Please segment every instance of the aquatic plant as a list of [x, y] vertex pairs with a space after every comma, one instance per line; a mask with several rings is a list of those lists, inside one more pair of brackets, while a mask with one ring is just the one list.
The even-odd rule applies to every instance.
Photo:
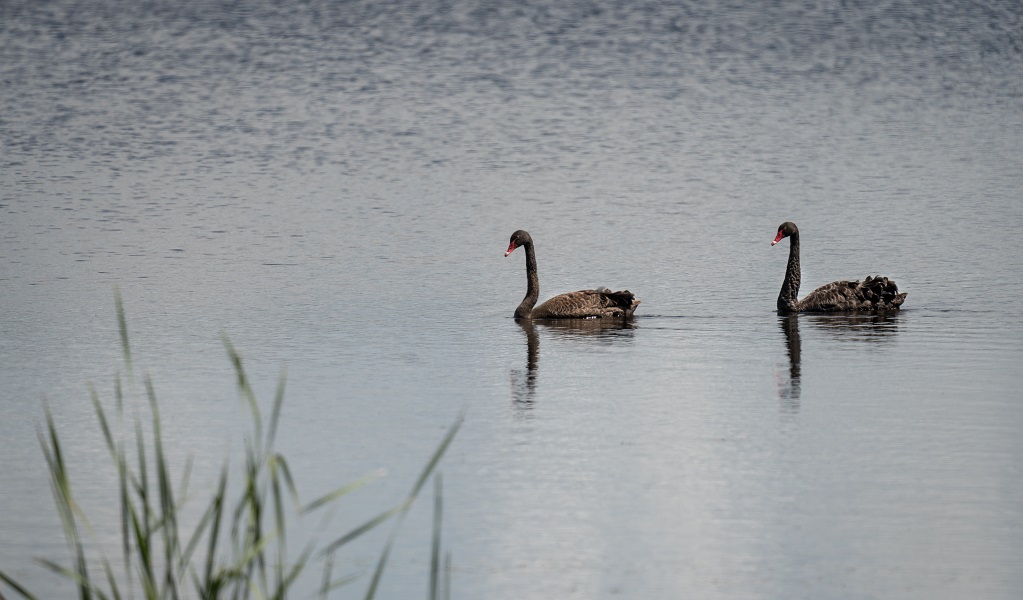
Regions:
[[[285, 379], [282, 374], [268, 418], [264, 419], [239, 354], [226, 336], [223, 341], [235, 371], [238, 389], [251, 415], [251, 431], [245, 440], [242, 474], [238, 484], [229, 486], [229, 462], [225, 462], [204, 511], [191, 532], [184, 535], [180, 521], [191, 471], [191, 459], [185, 464], [180, 487], [174, 489], [162, 435], [159, 407], [151, 378], [143, 378], [149, 413], [149, 440], [140, 414], [134, 416], [134, 444], [114, 434], [108, 414], [94, 389], [90, 388], [95, 414], [118, 478], [117, 494], [123, 559], [116, 570], [107, 558], [90, 551], [82, 533], [89, 525], [72, 492], [69, 467], [57, 428], [48, 406], [44, 408], [45, 424], [38, 432], [56, 506], [71, 555], [71, 567], [42, 557], [36, 560], [46, 568], [73, 581], [81, 600], [102, 600], [140, 597], [150, 600], [197, 598], [205, 600], [258, 598], [283, 599], [314, 562], [323, 563], [318, 597], [326, 599], [332, 590], [356, 580], [356, 576], [333, 577], [333, 558], [342, 547], [392, 519], [395, 524], [372, 573], [365, 597], [374, 598], [403, 520], [427, 481], [434, 475], [434, 518], [428, 593], [431, 600], [449, 596], [450, 553], [441, 562], [442, 479], [436, 468], [465, 418], [459, 415], [427, 462], [408, 494], [398, 503], [320, 548], [316, 540], [309, 541], [293, 562], [288, 563], [288, 505], [299, 507], [298, 518], [337, 506], [340, 499], [378, 477], [379, 473], [369, 474], [302, 506], [287, 460], [273, 448], [284, 397]], [[127, 323], [119, 292], [115, 302], [128, 381], [134, 379]], [[27, 588], [0, 570], [0, 580], [25, 599], [37, 599]], [[121, 376], [115, 380], [116, 422], [123, 421], [125, 401]], [[238, 489], [237, 496], [229, 498], [229, 489]]]

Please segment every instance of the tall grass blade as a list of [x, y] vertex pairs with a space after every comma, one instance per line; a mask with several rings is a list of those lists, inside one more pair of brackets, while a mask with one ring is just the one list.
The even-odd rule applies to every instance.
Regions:
[[427, 480], [453, 440], [464, 421], [465, 414], [464, 409], [456, 419], [446, 435], [426, 466], [424, 468], [419, 478], [416, 482], [411, 493], [409, 494], [410, 498], [415, 498]]
[[278, 560], [274, 561], [274, 576], [277, 584], [278, 593], [285, 577], [284, 570], [284, 562], [287, 555], [286, 532], [286, 525], [283, 500], [281, 491], [280, 478], [274, 462], [270, 461], [270, 476], [271, 496], [274, 518], [274, 533], [277, 540], [277, 554]]
[[355, 481], [345, 485], [313, 501], [300, 510], [302, 514], [307, 514], [325, 505], [331, 504], [338, 499], [385, 475], [383, 470], [378, 470]]
[[263, 455], [268, 456], [271, 452], [276, 433], [284, 398], [286, 378], [286, 371], [282, 371], [280, 375], [276, 392], [267, 429], [266, 437], [264, 441]]
[[153, 436], [153, 450], [159, 499], [159, 523], [161, 523], [164, 554], [164, 566], [163, 589], [174, 599], [178, 599], [177, 580], [174, 574], [175, 559], [178, 549], [179, 532], [177, 522], [173, 491], [163, 448], [160, 414], [152, 379], [147, 375], [145, 379], [145, 386], [150, 406]]
[[75, 517], [76, 508], [71, 491], [70, 484], [57, 431], [49, 406], [44, 406], [48, 434], [41, 431], [38, 433], [45, 458], [49, 468], [51, 479], [51, 487], [68, 543], [71, 547], [76, 568], [73, 579], [80, 582], [78, 588], [80, 600], [90, 600], [92, 596], [91, 590], [87, 583], [89, 579], [86, 557]]
[[225, 462], [215, 495], [209, 509], [212, 521], [207, 547], [206, 563], [201, 592], [201, 598], [214, 598], [219, 586], [214, 581], [214, 570], [218, 547], [221, 520], [223, 516], [224, 502], [228, 477], [228, 466]]
[[[292, 566], [287, 575], [279, 579], [273, 594], [274, 598], [282, 599], [287, 597], [287, 591], [304, 570], [311, 554], [312, 548], [307, 547]], [[284, 556], [280, 556], [279, 563], [283, 565]]]
[[[319, 592], [320, 596], [320, 600], [326, 600], [331, 589], [331, 580], [334, 555], [329, 553], [326, 557], [323, 571], [323, 575]], [[1, 571], [0, 573], [0, 577], [4, 577]]]
[[[95, 388], [90, 385], [89, 389], [94, 408], [98, 418], [106, 445], [117, 470], [118, 476], [118, 492], [120, 507], [122, 542], [122, 546], [125, 562], [129, 562], [129, 548], [128, 523], [126, 505], [128, 501], [127, 492], [127, 480], [126, 475], [127, 467], [124, 457], [123, 447], [118, 445], [114, 440], [105, 411], [100, 402]], [[117, 388], [120, 389], [118, 380]]]
[[[251, 572], [251, 567], [258, 558], [264, 556], [266, 547], [273, 541], [273, 536], [266, 536], [250, 546], [243, 548], [241, 555], [235, 562], [233, 566], [227, 569], [228, 572], [234, 573]], [[249, 578], [248, 583], [254, 583]], [[266, 589], [265, 584], [262, 589]]]
[[130, 518], [129, 514], [130, 500], [130, 495], [128, 483], [128, 470], [123, 441], [118, 447], [117, 459], [116, 460], [118, 468], [118, 490], [119, 498], [122, 539], [122, 546], [125, 564], [129, 565], [131, 561], [130, 544]]
[[333, 581], [332, 576], [334, 558], [334, 554], [329, 554], [326, 558], [319, 593], [320, 600], [327, 600], [329, 594], [332, 590], [357, 580], [357, 575], [350, 575]]
[[262, 425], [262, 420], [261, 413], [245, 372], [241, 356], [235, 348], [226, 334], [222, 334], [222, 340], [228, 352], [230, 359], [235, 370], [237, 381], [237, 386], [247, 401], [254, 418], [256, 439], [261, 439]]
[[189, 454], [186, 458], [180, 482], [178, 488], [179, 492], [176, 494], [179, 499], [179, 505], [183, 504], [188, 495], [189, 485], [195, 458], [193, 454]]
[[87, 575], [83, 576], [79, 570], [73, 570], [61, 565], [47, 559], [36, 559], [37, 563], [62, 576], [73, 581], [78, 585], [80, 593], [89, 594], [90, 598], [92, 591]]
[[395, 515], [401, 513], [407, 504], [402, 503], [377, 515], [377, 516], [364, 523], [330, 544], [320, 552], [320, 556], [331, 554], [341, 547], [376, 527], [389, 519]]
[[375, 568], [370, 584], [366, 594], [366, 599], [371, 600], [374, 598], [391, 551], [396, 540], [400, 527], [401, 521], [405, 513], [403, 510], [399, 520], [387, 541]]
[[106, 445], [113, 458], [117, 459], [116, 445], [103, 408], [99, 400], [98, 394], [91, 384], [88, 387], [93, 406], [98, 418]]
[[131, 351], [124, 307], [122, 297], [119, 288], [115, 288], [115, 303], [123, 354], [129, 377], [133, 377], [133, 372]]
[[443, 512], [442, 489], [442, 475], [438, 472], [434, 478], [435, 483], [434, 498], [434, 514], [431, 551], [430, 589], [429, 600], [439, 600], [440, 570], [441, 530]]
[[289, 466], [284, 456], [280, 454], [273, 454], [271, 458], [271, 463], [279, 474], [283, 479], [285, 483], [292, 500], [296, 507], [300, 507], [301, 504], [295, 483]]
[[394, 529], [379, 559], [366, 595], [366, 600], [372, 600], [374, 597], [392, 548], [404, 518], [412, 504], [448, 447], [453, 440], [463, 421], [465, 415], [464, 410], [458, 417], [427, 464], [406, 500], [403, 504]]
[[140, 581], [147, 593], [147, 597], [155, 597], [155, 590], [153, 584], [154, 575], [152, 571], [150, 539], [146, 534], [146, 526], [140, 522], [139, 514], [132, 503], [128, 507], [131, 526], [131, 530], [134, 535], [135, 549], [135, 554], [138, 560], [137, 567]]
[[104, 559], [103, 562], [104, 569], [113, 600], [121, 600], [121, 597], [118, 584], [108, 561]]
[[191, 564], [192, 558], [209, 526], [212, 518], [212, 504], [203, 514], [177, 559], [178, 568], [180, 573], [185, 573]]
[[277, 425], [280, 419], [280, 411], [284, 401], [284, 384], [287, 379], [285, 370], [281, 372], [277, 380], [277, 390], [274, 398], [262, 451], [261, 459], [265, 461], [270, 479], [270, 489], [272, 496], [275, 534], [278, 540], [274, 574], [276, 583], [274, 596], [278, 597], [286, 591], [287, 582], [294, 579], [302, 569], [302, 561], [295, 565], [298, 569], [289, 574], [284, 575], [284, 563], [287, 559], [287, 525], [284, 515], [284, 496], [281, 490], [281, 479], [283, 479], [284, 485], [298, 506], [298, 491], [295, 487], [295, 482], [284, 458], [278, 454], [273, 453], [273, 444], [277, 431]]
[[260, 589], [266, 589], [268, 584], [266, 562], [264, 549], [271, 541], [270, 536], [264, 535], [263, 526], [264, 505], [265, 495], [260, 488], [259, 477], [259, 465], [256, 461], [256, 457], [252, 454], [249, 458], [251, 464], [249, 478], [247, 503], [249, 530], [249, 543], [253, 549], [251, 559], [247, 561], [250, 566], [250, 573], [255, 572], [259, 577]]
[[445, 600], [450, 600], [451, 586], [451, 555], [450, 551], [445, 552], [444, 573], [444, 579], [442, 593], [441, 597]]
[[122, 385], [119, 373], [115, 378], [115, 406], [119, 424], [122, 423], [124, 400]]
[[2, 581], [26, 600], [39, 600], [36, 596], [32, 594], [0, 569], [0, 581]]
[[136, 544], [136, 557], [139, 561], [141, 580], [145, 586], [151, 587], [154, 580], [152, 548], [152, 508], [149, 490], [149, 480], [145, 444], [145, 439], [141, 419], [137, 414], [135, 418], [136, 442], [136, 449], [138, 461], [138, 477], [133, 477], [134, 491], [141, 514], [136, 509], [134, 503], [130, 503], [131, 522]]

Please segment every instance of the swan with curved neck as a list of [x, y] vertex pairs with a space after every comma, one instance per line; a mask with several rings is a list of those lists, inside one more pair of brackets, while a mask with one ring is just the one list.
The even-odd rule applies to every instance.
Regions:
[[558, 295], [535, 307], [540, 291], [533, 241], [527, 231], [519, 230], [512, 234], [505, 256], [509, 256], [517, 247], [523, 247], [526, 255], [527, 289], [526, 295], [514, 312], [514, 318], [543, 319], [623, 318], [631, 318], [639, 302], [629, 290], [613, 291], [603, 287], [592, 290], [582, 290]]
[[800, 283], [799, 244], [799, 230], [793, 222], [786, 222], [779, 226], [773, 246], [786, 237], [790, 239], [789, 257], [785, 277], [777, 301], [777, 309], [782, 312], [832, 312], [855, 311], [878, 311], [898, 309], [903, 303], [908, 293], [899, 293], [896, 283], [889, 278], [880, 276], [868, 277], [863, 281], [836, 281], [820, 287], [811, 292], [801, 300], [797, 299]]

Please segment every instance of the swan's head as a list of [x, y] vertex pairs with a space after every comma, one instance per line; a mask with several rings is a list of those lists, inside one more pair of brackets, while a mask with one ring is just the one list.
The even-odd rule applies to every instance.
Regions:
[[771, 245], [775, 245], [785, 237], [788, 237], [798, 233], [798, 230], [795, 224], [791, 222], [785, 222], [779, 226], [776, 237]]
[[512, 253], [517, 247], [525, 245], [532, 244], [532, 240], [529, 234], [523, 230], [518, 230], [511, 235], [509, 245], [504, 257], [506, 257]]

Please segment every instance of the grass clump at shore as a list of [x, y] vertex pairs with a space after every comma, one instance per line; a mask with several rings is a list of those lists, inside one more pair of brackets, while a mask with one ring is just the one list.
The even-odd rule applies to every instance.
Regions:
[[[442, 479], [435, 469], [462, 424], [463, 414], [458, 417], [427, 462], [408, 494], [398, 503], [321, 547], [316, 540], [308, 542], [293, 562], [288, 563], [288, 505], [298, 507], [299, 518], [337, 507], [341, 498], [376, 478], [376, 473], [347, 484], [303, 506], [285, 458], [273, 448], [284, 396], [284, 376], [280, 380], [268, 418], [264, 419], [237, 351], [225, 336], [224, 342], [237, 378], [238, 389], [251, 415], [251, 434], [246, 437], [242, 469], [235, 497], [228, 498], [230, 468], [226, 461], [195, 528], [186, 534], [179, 523], [191, 471], [191, 459], [184, 468], [180, 487], [173, 488], [167, 462], [156, 395], [150, 377], [144, 377], [150, 431], [148, 441], [142, 415], [134, 414], [134, 444], [113, 433], [108, 415], [95, 390], [91, 390], [92, 401], [109, 455], [116, 469], [122, 558], [114, 566], [107, 557], [89, 553], [82, 533], [89, 523], [73, 496], [68, 467], [58, 431], [49, 408], [45, 407], [45, 425], [38, 432], [56, 506], [71, 555], [70, 567], [45, 558], [35, 559], [48, 569], [73, 581], [81, 600], [116, 600], [141, 597], [150, 600], [193, 598], [204, 599], [282, 599], [316, 563], [321, 570], [318, 597], [325, 600], [334, 589], [354, 581], [357, 576], [333, 576], [334, 555], [348, 543], [391, 520], [394, 524], [370, 579], [364, 598], [374, 598], [401, 524], [425, 484], [434, 475], [434, 520], [427, 596], [432, 600], [449, 597], [450, 554], [441, 559]], [[128, 380], [134, 379], [126, 319], [119, 293], [115, 301]], [[23, 598], [34, 600], [38, 597], [1, 570], [0, 580]], [[116, 422], [123, 421], [124, 397], [120, 375], [115, 382]]]

